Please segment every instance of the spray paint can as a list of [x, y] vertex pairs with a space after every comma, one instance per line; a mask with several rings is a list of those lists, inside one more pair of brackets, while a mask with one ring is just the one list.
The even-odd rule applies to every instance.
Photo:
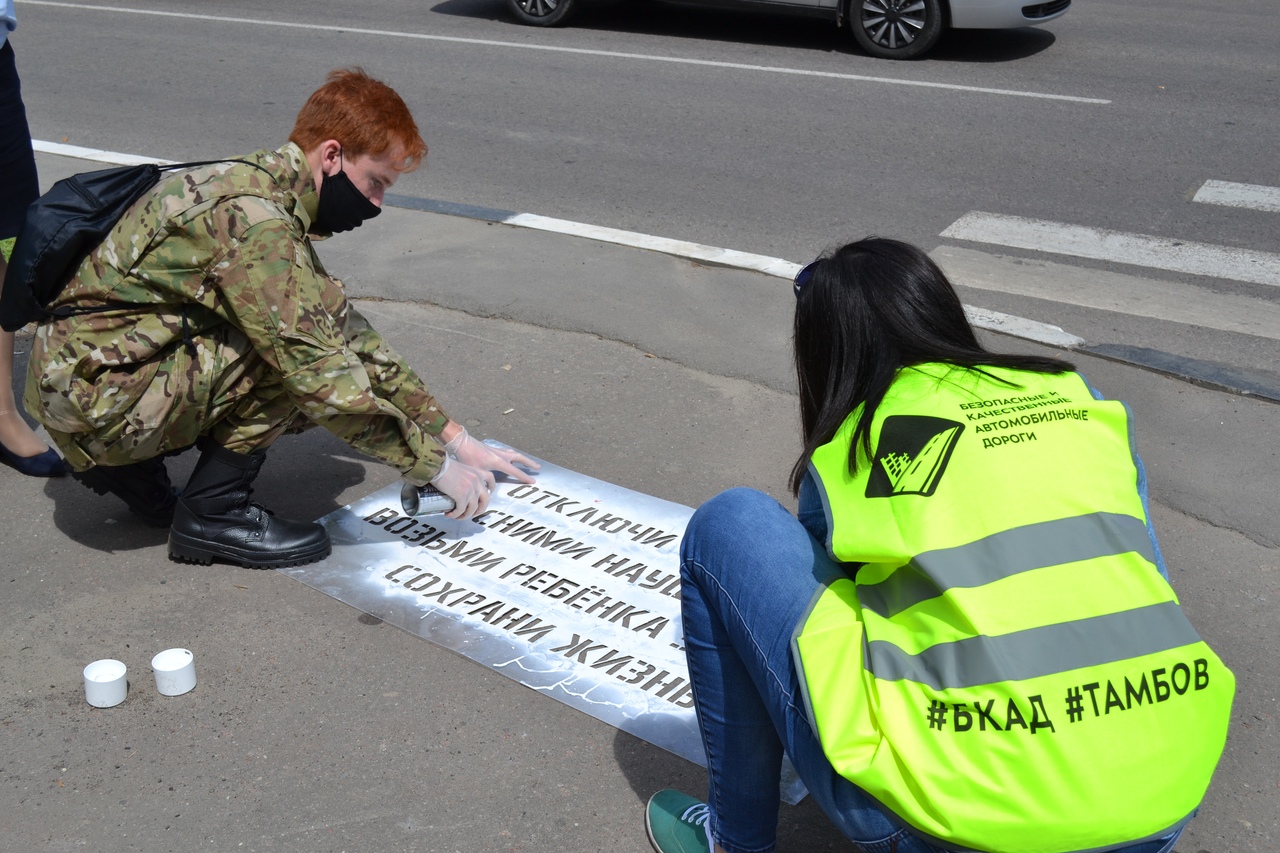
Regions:
[[402, 487], [401, 494], [401, 503], [404, 513], [408, 516], [421, 516], [444, 513], [455, 508], [455, 501], [433, 485], [417, 486], [411, 483], [405, 482]]

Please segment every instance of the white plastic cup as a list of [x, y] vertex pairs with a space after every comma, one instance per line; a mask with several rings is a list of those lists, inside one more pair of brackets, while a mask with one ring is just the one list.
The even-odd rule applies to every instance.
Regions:
[[184, 694], [192, 690], [196, 685], [196, 677], [192, 652], [183, 648], [174, 648], [160, 652], [152, 658], [151, 663], [158, 692], [167, 696], [175, 696]]
[[126, 665], [118, 660], [110, 659], [102, 659], [90, 663], [83, 671], [84, 688], [87, 702], [92, 706], [102, 708], [112, 707], [123, 702], [127, 692]]

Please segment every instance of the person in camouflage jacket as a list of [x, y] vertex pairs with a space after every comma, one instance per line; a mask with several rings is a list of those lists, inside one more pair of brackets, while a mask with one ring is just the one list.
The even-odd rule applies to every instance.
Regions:
[[[537, 468], [518, 452], [493, 449], [471, 438], [440, 406], [417, 375], [348, 301], [341, 282], [325, 272], [310, 239], [354, 227], [379, 212], [384, 191], [425, 157], [426, 147], [403, 101], [387, 86], [356, 69], [335, 71], [303, 108], [287, 145], [169, 176], [130, 208], [51, 306], [85, 312], [39, 324], [33, 341], [25, 402], [62, 451], [76, 478], [98, 492], [115, 494], [152, 525], [170, 525], [170, 557], [208, 563], [215, 557], [258, 568], [320, 560], [330, 549], [321, 526], [279, 519], [248, 502], [248, 488], [270, 443], [287, 431], [320, 424], [353, 447], [396, 468], [415, 485], [434, 484], [456, 501], [452, 516], [464, 519], [484, 509], [497, 470], [527, 483], [532, 478], [511, 463]], [[198, 443], [203, 453], [182, 496], [173, 494], [161, 458]]]

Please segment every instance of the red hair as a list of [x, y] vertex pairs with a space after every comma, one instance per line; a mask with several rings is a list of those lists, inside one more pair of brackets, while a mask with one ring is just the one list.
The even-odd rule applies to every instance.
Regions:
[[403, 149], [405, 158], [401, 171], [413, 171], [427, 154], [427, 147], [409, 110], [399, 95], [386, 84], [371, 77], [361, 68], [331, 70], [324, 85], [314, 92], [300, 110], [289, 138], [307, 153], [327, 139], [337, 139], [342, 145], [346, 156], [381, 155], [397, 146]]

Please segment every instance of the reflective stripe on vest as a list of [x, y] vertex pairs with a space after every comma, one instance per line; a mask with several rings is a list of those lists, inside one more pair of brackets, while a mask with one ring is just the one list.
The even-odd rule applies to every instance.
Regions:
[[1044, 522], [998, 533], [966, 545], [919, 554], [883, 582], [858, 586], [862, 606], [886, 618], [955, 587], [976, 587], [1010, 575], [1043, 567], [1135, 551], [1154, 564], [1155, 556], [1145, 524], [1138, 518], [1112, 513], [1095, 513], [1090, 515]]
[[830, 443], [814, 452], [812, 466], [827, 505], [830, 552], [841, 562], [860, 564], [856, 574], [821, 589], [792, 642], [811, 721], [834, 768], [923, 835], [953, 849], [1039, 853], [1111, 849], [1166, 834], [1188, 818], [1202, 797], [1224, 742], [1235, 680], [1197, 634], [1158, 571], [1137, 485], [1127, 411], [1120, 403], [1094, 400], [1081, 378], [989, 369], [996, 378], [936, 364], [903, 370], [877, 411], [871, 434], [873, 454], [849, 474], [847, 459], [856, 412]]
[[875, 677], [887, 681], [908, 680], [940, 690], [966, 688], [1001, 682], [1022, 681], [1171, 650], [1199, 642], [1200, 638], [1175, 603], [1169, 602], [1128, 611], [1025, 630], [996, 637], [981, 635], [948, 643], [940, 643], [912, 656], [890, 642], [870, 641], [867, 645], [867, 671]]

